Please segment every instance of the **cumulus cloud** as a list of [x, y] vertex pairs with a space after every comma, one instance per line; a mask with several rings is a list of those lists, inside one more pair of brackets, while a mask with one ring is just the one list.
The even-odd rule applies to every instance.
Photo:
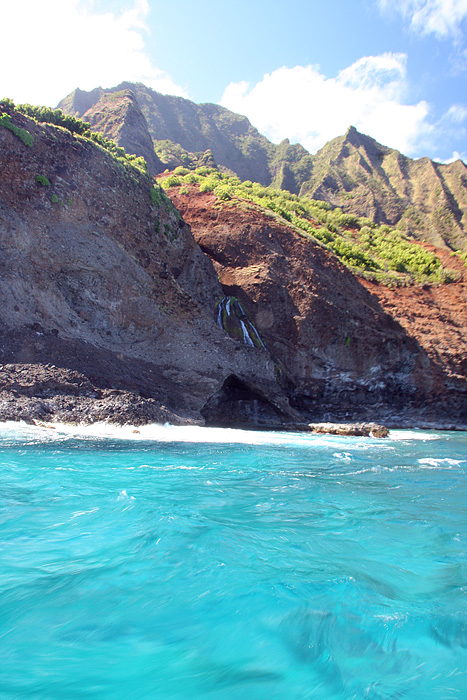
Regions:
[[421, 101], [415, 104], [404, 104], [407, 90], [405, 54], [385, 53], [378, 56], [363, 57], [350, 66], [344, 69], [334, 78], [327, 78], [316, 66], [297, 66], [293, 68], [280, 68], [264, 76], [262, 80], [253, 86], [245, 82], [231, 83], [225, 90], [221, 100], [223, 106], [246, 115], [255, 126], [273, 141], [278, 142], [287, 137], [294, 142], [299, 142], [314, 153], [329, 140], [345, 132], [350, 124], [381, 142], [410, 155], [415, 153], [419, 144], [428, 139], [434, 128], [428, 119], [429, 109], [427, 102]]
[[462, 25], [467, 17], [467, 0], [376, 0], [383, 10], [396, 11], [409, 21], [412, 29], [423, 34], [433, 34], [440, 38], [454, 37], [459, 40], [462, 29]]
[[439, 158], [434, 158], [435, 161], [445, 164], [449, 164], [454, 162], [458, 160], [462, 160], [465, 163], [467, 163], [467, 152], [460, 153], [459, 151], [453, 151], [453, 153], [451, 157], [447, 159], [444, 160]]
[[186, 92], [165, 73], [153, 65], [145, 50], [144, 38], [149, 34], [146, 24], [149, 7], [148, 0], [127, 0], [124, 11], [96, 12], [92, 1], [71, 0], [16, 0], [2, 6], [2, 40], [0, 44], [0, 63], [4, 67], [0, 81], [0, 97], [7, 96], [17, 101], [53, 106], [76, 87], [88, 90], [97, 86], [110, 87], [124, 80], [140, 81], [161, 92], [186, 96]]

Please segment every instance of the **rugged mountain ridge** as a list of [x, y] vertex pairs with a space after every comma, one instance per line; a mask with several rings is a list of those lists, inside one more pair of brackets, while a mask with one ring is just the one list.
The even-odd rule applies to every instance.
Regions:
[[427, 241], [439, 246], [447, 245], [453, 249], [466, 249], [467, 213], [467, 166], [459, 160], [449, 164], [436, 163], [427, 158], [415, 160], [408, 158], [396, 150], [383, 146], [373, 139], [358, 132], [354, 127], [350, 127], [344, 136], [335, 139], [324, 146], [314, 157], [312, 174], [310, 180], [302, 184], [301, 193], [329, 202], [345, 211], [368, 217], [375, 221], [395, 226], [414, 238]]
[[[284, 141], [277, 145], [273, 144], [253, 127], [247, 118], [214, 104], [197, 104], [182, 98], [162, 95], [141, 84], [122, 83], [107, 90], [100, 88], [87, 92], [76, 90], [59, 103], [59, 107], [66, 112], [92, 122], [94, 129], [117, 140], [123, 147], [138, 148], [136, 155], [144, 155], [149, 149], [137, 147], [137, 138], [129, 147], [131, 127], [125, 124], [126, 141], [116, 127], [116, 100], [127, 101], [131, 99], [146, 119], [147, 129], [162, 160], [172, 168], [176, 163], [192, 167], [200, 164], [199, 155], [210, 152], [218, 166], [235, 173], [243, 180], [250, 180], [325, 201], [360, 216], [367, 216], [378, 223], [396, 226], [416, 239], [458, 250], [467, 250], [467, 166], [459, 160], [449, 164], [436, 163], [427, 158], [413, 160], [350, 127], [346, 133], [328, 143], [313, 156], [301, 146]], [[165, 168], [151, 160], [150, 170], [154, 175]], [[120, 108], [120, 122], [125, 119], [124, 110]]]
[[300, 188], [304, 173], [309, 172], [310, 155], [302, 146], [292, 145], [286, 140], [278, 146], [272, 143], [252, 126], [248, 119], [218, 105], [208, 103], [198, 105], [187, 99], [161, 94], [141, 84], [124, 82], [107, 90], [100, 88], [87, 92], [77, 89], [61, 101], [58, 106], [66, 113], [88, 121], [94, 110], [99, 110], [103, 118], [99, 121], [94, 120], [93, 128], [112, 138], [113, 131], [109, 130], [104, 114], [109, 97], [105, 95], [132, 95], [146, 118], [147, 126], [157, 151], [159, 146], [167, 150], [167, 142], [184, 150], [186, 154], [211, 152], [215, 162], [220, 166], [235, 173], [244, 180], [250, 179], [266, 185], [273, 183], [278, 187], [291, 187], [295, 192]]

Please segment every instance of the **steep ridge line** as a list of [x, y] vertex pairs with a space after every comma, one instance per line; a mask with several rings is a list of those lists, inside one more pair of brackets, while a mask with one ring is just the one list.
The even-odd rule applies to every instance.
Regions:
[[[299, 144], [291, 144], [287, 139], [277, 145], [272, 143], [252, 126], [247, 118], [214, 104], [196, 104], [183, 98], [163, 95], [139, 83], [125, 83], [106, 89], [98, 88], [89, 92], [75, 90], [58, 104], [65, 112], [92, 121], [94, 128], [147, 158], [148, 142], [152, 139], [157, 156], [149, 155], [151, 173], [158, 174], [167, 166], [171, 168], [177, 164], [191, 167], [217, 163], [220, 168], [237, 175], [243, 180], [250, 180], [328, 202], [346, 212], [369, 217], [377, 223], [398, 227], [412, 237], [440, 246], [467, 251], [467, 166], [460, 160], [447, 164], [436, 163], [427, 158], [413, 160], [350, 127], [345, 135], [335, 138], [312, 156]], [[132, 112], [139, 115], [138, 125], [132, 125]], [[123, 108], [129, 101], [133, 102], [133, 110]]]

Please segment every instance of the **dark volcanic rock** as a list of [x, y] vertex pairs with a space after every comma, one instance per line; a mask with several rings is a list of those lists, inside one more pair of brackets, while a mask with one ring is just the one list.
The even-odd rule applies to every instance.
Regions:
[[286, 416], [296, 417], [275, 378], [268, 355], [236, 343], [215, 325], [215, 307], [222, 293], [212, 264], [195, 243], [188, 226], [147, 174], [123, 164], [89, 140], [49, 125], [40, 125], [15, 112], [11, 116], [14, 127], [27, 129], [35, 140], [31, 148], [7, 128], [0, 128], [0, 363], [4, 365], [0, 416], [4, 418], [51, 417], [92, 420], [103, 417], [118, 421], [170, 420], [204, 420], [200, 411], [232, 374], [247, 386], [261, 386], [262, 393]]

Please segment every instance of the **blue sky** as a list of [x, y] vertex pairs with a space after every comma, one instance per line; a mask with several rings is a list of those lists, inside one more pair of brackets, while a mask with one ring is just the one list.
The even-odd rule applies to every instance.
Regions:
[[163, 2], [155, 0], [17, 0], [2, 9], [2, 38], [0, 54], [4, 68], [0, 81], [0, 93], [17, 101], [54, 105], [77, 86], [88, 90], [99, 85], [110, 87], [124, 80], [138, 80], [162, 92], [180, 95], [198, 102], [216, 102], [247, 116], [260, 131], [276, 142], [287, 137], [314, 152], [328, 140], [345, 132], [349, 124], [412, 157], [426, 156], [445, 162], [459, 156], [467, 161], [467, 0], [237, 0], [231, 3], [218, 0]]

